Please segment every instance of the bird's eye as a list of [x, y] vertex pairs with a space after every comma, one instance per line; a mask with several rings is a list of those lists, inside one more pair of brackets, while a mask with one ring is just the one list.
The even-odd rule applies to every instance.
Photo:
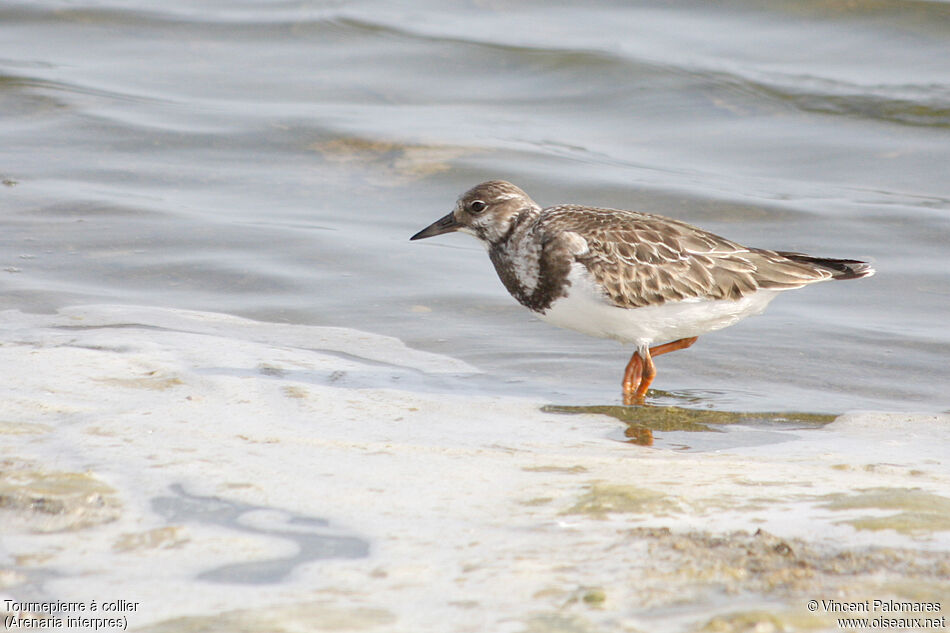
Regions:
[[487, 206], [485, 202], [480, 200], [475, 200], [470, 203], [469, 208], [471, 212], [476, 214], [482, 212]]

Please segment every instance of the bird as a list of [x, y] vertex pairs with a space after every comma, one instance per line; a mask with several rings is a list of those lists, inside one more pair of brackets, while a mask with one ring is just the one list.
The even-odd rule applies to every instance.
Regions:
[[491, 180], [474, 186], [459, 197], [453, 210], [409, 238], [419, 240], [458, 231], [475, 237], [484, 246], [500, 280], [514, 298], [543, 321], [595, 337], [610, 339], [635, 346], [621, 381], [624, 404], [642, 404], [657, 373], [653, 357], [690, 347], [700, 335], [730, 326], [747, 317], [758, 314], [780, 293], [823, 281], [857, 279], [875, 274], [870, 264], [859, 260], [816, 257], [808, 254], [747, 247], [677, 219], [645, 212], [567, 204], [542, 208], [520, 188], [504, 180]]

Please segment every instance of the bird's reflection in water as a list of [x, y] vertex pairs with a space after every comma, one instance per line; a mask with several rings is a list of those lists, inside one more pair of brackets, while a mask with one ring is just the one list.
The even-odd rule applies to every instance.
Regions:
[[[786, 429], [808, 427], [821, 427], [833, 421], [838, 416], [831, 414], [791, 412], [739, 412], [685, 408], [678, 406], [659, 406], [650, 404], [633, 406], [607, 405], [548, 405], [541, 408], [544, 412], [575, 414], [599, 414], [611, 416], [627, 425], [623, 433], [626, 442], [642, 446], [653, 446], [655, 441], [654, 432], [667, 432], [722, 433], [722, 426], [738, 424], [767, 429], [781, 428]], [[688, 446], [679, 446], [685, 449], [692, 448]]]

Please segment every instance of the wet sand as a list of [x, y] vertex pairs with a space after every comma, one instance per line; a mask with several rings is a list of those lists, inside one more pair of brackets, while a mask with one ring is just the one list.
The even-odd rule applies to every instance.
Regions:
[[0, 597], [11, 601], [135, 602], [137, 609], [124, 612], [129, 630], [150, 631], [716, 631], [838, 630], [835, 612], [809, 610], [809, 600], [939, 602], [950, 594], [950, 466], [946, 457], [950, 414], [746, 414], [679, 408], [551, 407], [542, 402], [481, 393], [476, 370], [456, 360], [409, 349], [398, 340], [346, 329], [280, 325], [209, 313], [117, 306], [88, 306], [45, 315], [2, 312], [3, 397], [0, 418], [0, 503], [5, 553], [0, 562]]

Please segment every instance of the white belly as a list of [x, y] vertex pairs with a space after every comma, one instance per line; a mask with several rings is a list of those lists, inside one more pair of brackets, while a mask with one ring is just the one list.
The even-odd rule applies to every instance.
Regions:
[[609, 304], [599, 292], [584, 267], [576, 263], [570, 274], [571, 285], [568, 291], [568, 296], [557, 300], [540, 318], [548, 323], [596, 337], [613, 339], [626, 343], [634, 343], [640, 346], [666, 342], [699, 335], [729, 326], [748, 316], [761, 313], [767, 305], [781, 291], [773, 290], [762, 290], [738, 300], [690, 300], [636, 308], [620, 308]]

